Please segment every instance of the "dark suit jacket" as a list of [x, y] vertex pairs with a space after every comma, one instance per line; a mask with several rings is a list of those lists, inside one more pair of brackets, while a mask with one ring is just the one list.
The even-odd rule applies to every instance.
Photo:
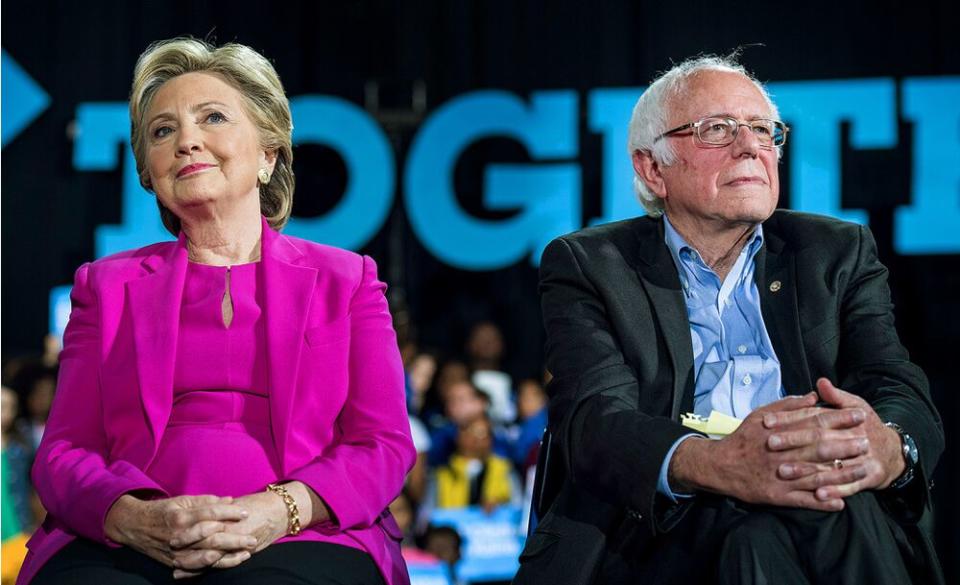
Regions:
[[[694, 383], [692, 346], [685, 304], [676, 267], [665, 244], [662, 220], [645, 217], [590, 228], [556, 239], [545, 250], [541, 264], [540, 292], [547, 339], [547, 366], [554, 376], [549, 386], [552, 444], [547, 482], [559, 489], [544, 517], [527, 541], [516, 583], [590, 583], [607, 547], [616, 547], [615, 537], [626, 523], [638, 523], [650, 540], [673, 528], [691, 501], [673, 505], [656, 491], [660, 467], [672, 443], [690, 431], [679, 425], [679, 413], [692, 410]], [[756, 257], [755, 277], [765, 324], [781, 364], [783, 385], [789, 394], [802, 394], [814, 389], [815, 380], [822, 376], [867, 400], [883, 420], [897, 422], [915, 438], [920, 452], [919, 476], [904, 493], [880, 495], [891, 520], [907, 527], [930, 556], [933, 550], [915, 525], [929, 503], [928, 478], [944, 446], [941, 421], [932, 402], [924, 373], [909, 360], [895, 330], [886, 269], [879, 261], [874, 240], [867, 228], [829, 218], [780, 210], [764, 223], [764, 244]]]

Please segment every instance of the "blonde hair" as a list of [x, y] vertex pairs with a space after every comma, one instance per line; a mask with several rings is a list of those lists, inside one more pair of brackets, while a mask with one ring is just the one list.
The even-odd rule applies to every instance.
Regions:
[[[135, 67], [129, 103], [131, 123], [131, 143], [141, 184], [145, 189], [152, 190], [146, 165], [146, 137], [145, 116], [157, 91], [166, 82], [184, 73], [201, 72], [216, 74], [242, 94], [247, 114], [257, 129], [262, 149], [277, 151], [276, 163], [269, 182], [259, 186], [261, 211], [273, 229], [280, 230], [285, 225], [292, 211], [294, 185], [292, 139], [292, 118], [288, 100], [275, 69], [265, 57], [244, 44], [228, 43], [218, 48], [204, 41], [191, 38], [175, 38], [152, 43], [139, 58]], [[162, 204], [157, 200], [164, 226], [176, 237], [180, 231], [180, 219]]]

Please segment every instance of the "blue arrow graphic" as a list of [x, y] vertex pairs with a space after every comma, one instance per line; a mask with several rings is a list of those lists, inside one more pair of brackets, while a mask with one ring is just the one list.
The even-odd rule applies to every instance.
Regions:
[[2, 64], [0, 82], [3, 88], [0, 107], [2, 107], [2, 126], [0, 130], [2, 134], [2, 147], [4, 147], [46, 109], [50, 102], [50, 98], [44, 90], [30, 77], [4, 49], [2, 53]]

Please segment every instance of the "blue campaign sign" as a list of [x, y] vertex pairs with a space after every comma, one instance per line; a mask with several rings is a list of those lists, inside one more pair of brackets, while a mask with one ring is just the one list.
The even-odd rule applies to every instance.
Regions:
[[906, 79], [902, 85], [904, 118], [914, 123], [914, 149], [911, 192], [913, 205], [896, 209], [894, 228], [894, 246], [899, 254], [935, 254], [960, 252], [960, 78], [941, 78], [919, 79]]
[[345, 193], [335, 208], [323, 216], [315, 218], [292, 218], [285, 230], [288, 234], [335, 246], [356, 250], [366, 244], [381, 228], [386, 220], [392, 205], [395, 182], [394, 153], [384, 132], [366, 112], [357, 106], [342, 99], [326, 96], [303, 96], [291, 99], [291, 109], [294, 122], [293, 140], [295, 145], [309, 143], [326, 145], [336, 150], [343, 159], [347, 168], [348, 182]]
[[60, 345], [62, 346], [63, 335], [69, 318], [71, 309], [70, 294], [72, 286], [68, 285], [65, 285], [52, 288], [49, 298], [49, 332], [60, 340]]
[[408, 562], [407, 566], [410, 579], [411, 585], [453, 585], [453, 581], [447, 568], [443, 563], [420, 563]]
[[440, 526], [450, 526], [456, 529], [463, 539], [461, 559], [456, 568], [457, 579], [470, 582], [480, 581], [507, 580], [511, 579], [519, 568], [519, 556], [524, 543], [523, 533], [524, 529], [521, 525], [522, 510], [520, 506], [503, 505], [496, 508], [492, 513], [488, 514], [481, 508], [473, 507], [450, 509], [435, 509], [431, 515], [431, 523]]
[[487, 167], [484, 179], [484, 205], [495, 210], [522, 210], [516, 217], [497, 221], [483, 220], [468, 215], [457, 202], [452, 181], [456, 162], [469, 145], [483, 138], [494, 136], [513, 138], [525, 146], [534, 160], [574, 159], [578, 154], [577, 113], [577, 94], [571, 91], [534, 92], [528, 102], [513, 94], [501, 91], [479, 91], [456, 98], [437, 110], [421, 128], [411, 147], [405, 175], [404, 192], [407, 212], [416, 235], [433, 255], [453, 265], [474, 270], [490, 270], [512, 265], [527, 256], [536, 266], [543, 249], [553, 238], [580, 227], [581, 201], [579, 165], [569, 162], [530, 165], [492, 164]]
[[[593, 88], [582, 102], [574, 90], [533, 91], [527, 98], [505, 91], [476, 91], [457, 96], [435, 110], [417, 131], [404, 165], [373, 117], [358, 106], [333, 96], [309, 95], [291, 98], [295, 144], [321, 143], [334, 149], [344, 160], [348, 176], [346, 189], [337, 205], [322, 217], [290, 219], [289, 234], [356, 250], [366, 245], [384, 226], [397, 195], [398, 167], [402, 167], [402, 201], [415, 236], [432, 255], [455, 267], [470, 270], [496, 270], [527, 260], [537, 266], [541, 251], [551, 238], [582, 227], [644, 214], [631, 188], [634, 176], [627, 147], [627, 129], [633, 106], [643, 88]], [[890, 149], [904, 141], [897, 128], [901, 119], [909, 124], [912, 156], [910, 203], [894, 211], [894, 247], [900, 255], [960, 253], [960, 132], [948, 131], [960, 126], [960, 77], [906, 78], [898, 84], [893, 78], [774, 82], [768, 86], [784, 118], [790, 125], [790, 190], [793, 209], [829, 215], [864, 224], [869, 220], [868, 210], [842, 208], [841, 124], [849, 123], [851, 149]], [[129, 144], [129, 124], [126, 102], [81, 103], [77, 108], [77, 136], [73, 160], [76, 170], [103, 171], [122, 167], [122, 224], [97, 226], [94, 236], [97, 257], [171, 238], [161, 225], [153, 196], [141, 188]], [[458, 161], [469, 146], [490, 136], [514, 139], [528, 151], [531, 164], [489, 163], [483, 173], [482, 202], [488, 209], [517, 212], [506, 219], [490, 220], [473, 217], [459, 204], [452, 179]], [[586, 130], [602, 137], [600, 217], [583, 217], [580, 109], [585, 110]], [[12, 109], [17, 132], [45, 106], [46, 98], [4, 53], [4, 77], [24, 100], [21, 110]], [[4, 124], [4, 145], [13, 136]], [[9, 105], [4, 91], [4, 114]]]
[[50, 98], [46, 93], [20, 66], [4, 49], [2, 55], [2, 67], [0, 67], [0, 84], [3, 88], [0, 107], [2, 107], [3, 123], [0, 132], [2, 136], [2, 146], [4, 147], [26, 128], [38, 116], [49, 106]]

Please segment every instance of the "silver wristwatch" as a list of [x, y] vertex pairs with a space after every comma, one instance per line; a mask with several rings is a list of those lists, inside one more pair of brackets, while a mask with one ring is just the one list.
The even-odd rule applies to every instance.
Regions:
[[915, 442], [911, 436], [898, 424], [893, 422], [886, 422], [885, 426], [889, 427], [896, 431], [901, 439], [901, 447], [905, 465], [905, 470], [901, 475], [888, 486], [888, 489], [898, 490], [904, 487], [912, 481], [914, 477], [914, 472], [919, 459], [919, 453]]

